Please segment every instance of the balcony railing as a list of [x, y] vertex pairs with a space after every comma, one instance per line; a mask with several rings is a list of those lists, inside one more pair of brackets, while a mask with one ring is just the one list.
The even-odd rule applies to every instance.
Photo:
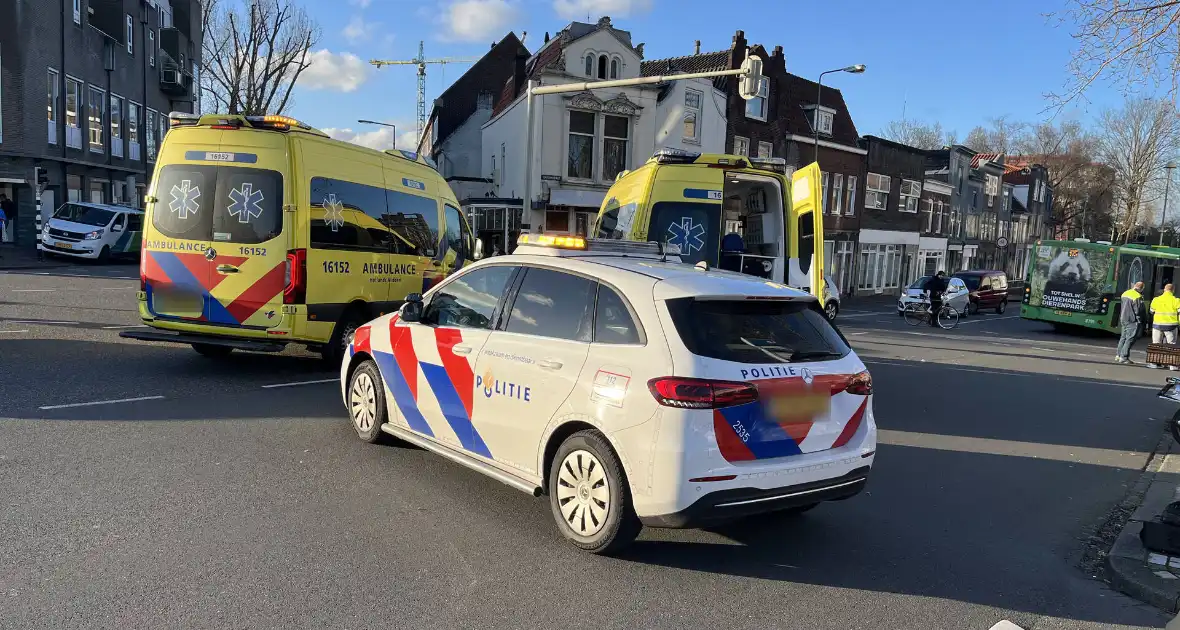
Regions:
[[82, 147], [82, 130], [80, 127], [66, 126], [66, 143], [68, 148], [81, 149]]
[[55, 120], [47, 120], [47, 142], [50, 144], [57, 144], [58, 141], [57, 136], [57, 124]]

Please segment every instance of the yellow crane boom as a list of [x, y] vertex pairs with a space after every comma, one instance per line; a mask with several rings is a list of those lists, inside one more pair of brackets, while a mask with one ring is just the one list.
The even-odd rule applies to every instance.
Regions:
[[448, 58], [426, 59], [424, 55], [424, 42], [420, 41], [418, 54], [416, 58], [407, 60], [371, 60], [370, 64], [378, 68], [389, 65], [410, 65], [417, 66], [417, 123], [416, 130], [418, 143], [421, 143], [426, 121], [425, 99], [426, 79], [426, 64], [473, 63], [479, 60], [475, 58]]

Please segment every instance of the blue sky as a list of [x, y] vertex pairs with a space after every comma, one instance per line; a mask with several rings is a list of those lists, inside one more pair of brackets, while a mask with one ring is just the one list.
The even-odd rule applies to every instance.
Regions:
[[[692, 54], [694, 39], [702, 40], [702, 51], [727, 49], [736, 30], [743, 29], [749, 42], [784, 46], [788, 71], [811, 79], [831, 68], [862, 62], [869, 68], [863, 75], [827, 75], [824, 82], [842, 89], [860, 134], [880, 134], [887, 123], [905, 113], [909, 119], [940, 122], [963, 139], [971, 128], [1001, 114], [1030, 122], [1047, 118], [1045, 93], [1063, 88], [1072, 45], [1068, 27], [1046, 16], [1064, 0], [989, 0], [985, 2], [826, 0], [822, 2], [709, 0], [302, 0], [322, 30], [314, 64], [298, 85], [292, 115], [346, 139], [389, 147], [390, 130], [356, 123], [357, 119], [374, 119], [397, 124], [400, 148], [412, 148], [416, 86], [413, 66], [376, 69], [366, 63], [372, 58], [407, 59], [416, 56], [419, 40], [425, 40], [426, 57], [478, 57], [509, 30], [528, 33], [526, 46], [535, 51], [546, 33], [555, 34], [572, 19], [595, 22], [601, 15], [610, 15], [615, 26], [631, 31], [634, 42], [644, 42], [647, 59]], [[1097, 85], [1087, 95], [1089, 101], [1057, 115], [1089, 121], [1098, 111], [1123, 99], [1119, 86]], [[428, 67], [427, 103], [464, 72], [468, 66], [462, 64]]]

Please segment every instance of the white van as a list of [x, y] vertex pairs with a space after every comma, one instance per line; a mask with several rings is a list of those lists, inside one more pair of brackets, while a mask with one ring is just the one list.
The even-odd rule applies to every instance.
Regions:
[[144, 212], [127, 207], [87, 202], [67, 202], [58, 208], [48, 222], [43, 226], [39, 248], [50, 254], [97, 260], [103, 262], [115, 257], [139, 258]]

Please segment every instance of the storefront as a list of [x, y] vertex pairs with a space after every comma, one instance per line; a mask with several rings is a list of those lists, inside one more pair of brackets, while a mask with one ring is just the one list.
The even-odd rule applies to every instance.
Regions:
[[515, 250], [517, 240], [521, 229], [520, 225], [523, 212], [520, 199], [475, 198], [465, 200], [460, 204], [474, 233], [482, 242], [485, 256], [492, 256], [501, 253], [510, 253]]
[[584, 237], [589, 236], [607, 191], [563, 188], [553, 188], [549, 194], [548, 207], [545, 212], [545, 222], [544, 231], [548, 233], [559, 233], [576, 235]]
[[918, 260], [912, 280], [924, 275], [931, 275], [939, 271], [948, 271], [946, 255], [947, 251], [947, 239], [935, 237], [920, 237]]
[[911, 274], [911, 270], [916, 266], [915, 260], [920, 244], [920, 235], [915, 232], [907, 232], [865, 229], [860, 232], [860, 241], [858, 249], [856, 290], [859, 295], [889, 294], [899, 294], [901, 288]]
[[853, 253], [854, 255], [855, 242], [851, 240], [826, 240], [824, 244], [824, 260], [828, 270], [826, 275], [830, 276], [843, 295], [848, 295], [852, 293]]

